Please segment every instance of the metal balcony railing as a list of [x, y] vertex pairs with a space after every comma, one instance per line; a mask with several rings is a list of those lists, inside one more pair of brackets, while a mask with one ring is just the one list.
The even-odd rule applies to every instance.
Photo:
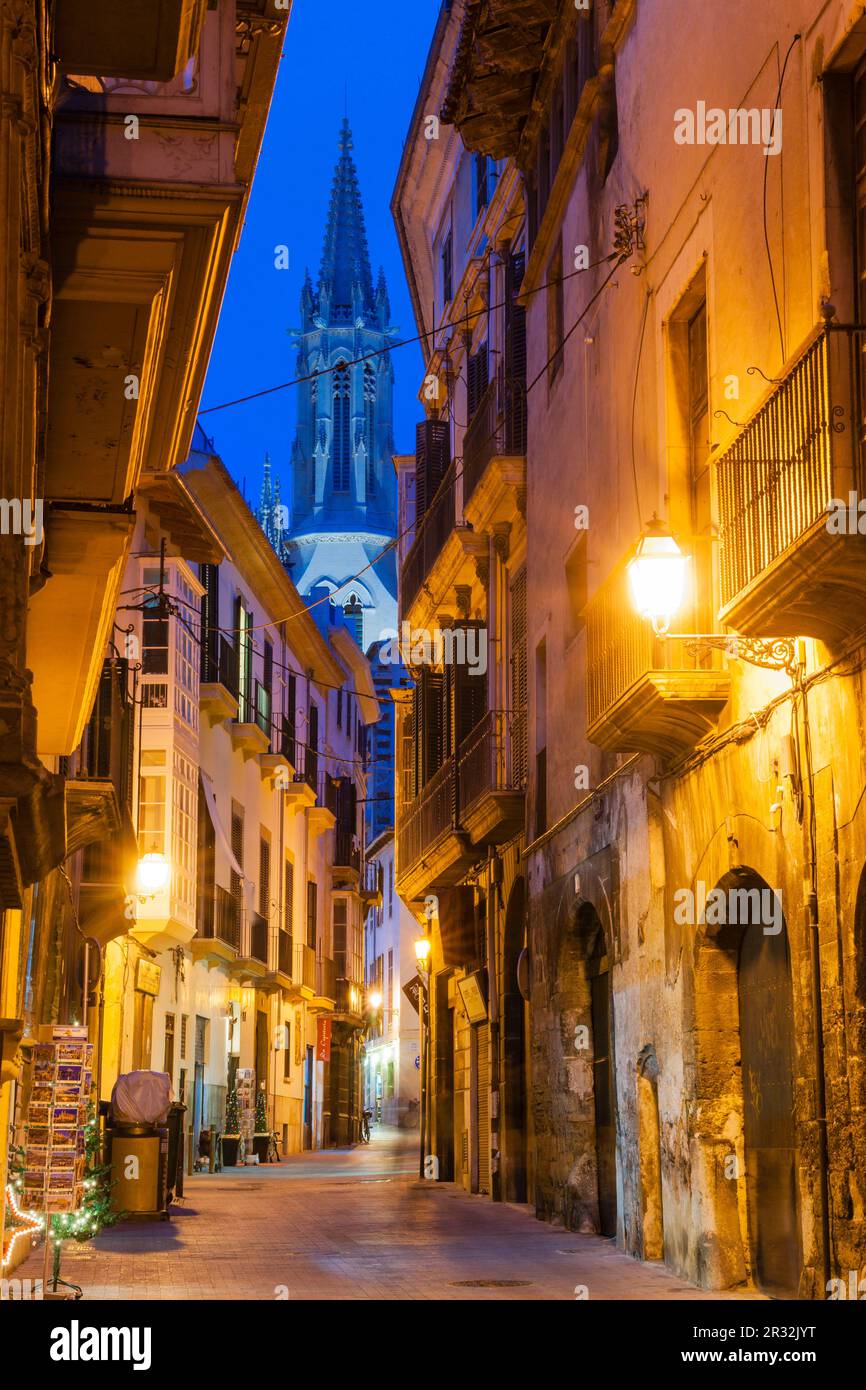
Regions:
[[449, 467], [430, 505], [418, 525], [414, 541], [403, 563], [401, 574], [401, 601], [404, 611], [411, 605], [444, 546], [456, 523], [456, 504], [455, 500], [457, 467], [455, 459]]
[[861, 359], [866, 340], [866, 329], [828, 326], [804, 349], [764, 403], [717, 462], [720, 514], [722, 608], [732, 602], [755, 578], [820, 520], [832, 498], [846, 499], [849, 488], [861, 493], [863, 481], [861, 450], [858, 439]]
[[303, 943], [294, 943], [292, 956], [293, 962], [291, 974], [294, 984], [315, 990], [317, 976], [315, 951]]
[[257, 912], [250, 912], [246, 925], [245, 936], [245, 955], [266, 965], [268, 964], [268, 920]]
[[287, 932], [279, 928], [277, 932], [277, 969], [285, 975], [291, 977], [293, 965], [293, 937]]
[[240, 927], [241, 917], [240, 904], [227, 890], [219, 886], [212, 886], [208, 889], [199, 889], [197, 896], [197, 932], [200, 937], [220, 940], [240, 951], [241, 934]]
[[419, 795], [401, 809], [398, 827], [401, 873], [422, 858], [427, 848], [454, 825], [455, 813], [456, 777], [455, 760], [452, 754], [430, 779]]
[[337, 996], [336, 973], [336, 966], [334, 960], [323, 956], [316, 961], [316, 989], [318, 996], [336, 1001]]
[[336, 980], [336, 1011], [340, 1013], [352, 1013], [360, 1016], [362, 1012], [365, 991], [362, 983], [343, 976], [337, 975]]
[[458, 751], [458, 771], [459, 801], [461, 813], [486, 793], [522, 789], [512, 778], [510, 753], [511, 731], [511, 716], [504, 711], [489, 711], [463, 741]]
[[272, 698], [271, 691], [260, 682], [255, 681], [255, 722], [270, 740], [272, 736]]
[[463, 442], [463, 503], [465, 508], [492, 458], [503, 455], [525, 456], [526, 450], [526, 383], [510, 379], [499, 373], [488, 385], [466, 431]]
[[209, 644], [203, 656], [201, 668], [201, 683], [220, 683], [233, 698], [237, 699], [239, 680], [238, 654], [232, 643], [221, 634], [211, 635]]
[[720, 653], [702, 654], [689, 639], [669, 637], [662, 641], [655, 636], [651, 624], [636, 612], [629, 589], [625, 565], [620, 565], [591, 599], [586, 608], [587, 660], [586, 674], [587, 725], [591, 726], [606, 715], [621, 698], [646, 675], [651, 672], [684, 673], [720, 665]]

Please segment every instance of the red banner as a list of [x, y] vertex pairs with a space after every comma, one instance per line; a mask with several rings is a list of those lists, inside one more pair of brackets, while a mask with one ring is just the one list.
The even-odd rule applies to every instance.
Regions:
[[331, 1041], [332, 1021], [330, 1017], [319, 1017], [317, 1021], [317, 1032], [316, 1061], [329, 1062], [331, 1055]]

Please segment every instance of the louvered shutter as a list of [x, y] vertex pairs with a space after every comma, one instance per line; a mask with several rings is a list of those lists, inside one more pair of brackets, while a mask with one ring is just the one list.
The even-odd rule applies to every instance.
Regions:
[[294, 863], [288, 859], [285, 863], [284, 886], [284, 900], [283, 929], [291, 938], [293, 934], [294, 916]]
[[200, 564], [199, 569], [199, 577], [205, 591], [201, 599], [200, 668], [200, 679], [204, 682], [216, 682], [219, 678], [218, 646], [219, 642], [219, 571], [217, 566], [212, 564]]
[[271, 848], [270, 843], [263, 835], [260, 840], [259, 889], [259, 914], [264, 918], [269, 918], [270, 894], [270, 862]]
[[467, 367], [467, 379], [468, 389], [467, 402], [468, 420], [471, 422], [475, 415], [488, 385], [489, 375], [489, 359], [486, 341], [479, 349], [477, 353], [469, 357]]
[[526, 311], [517, 301], [525, 271], [525, 254], [520, 252], [509, 256], [506, 263], [505, 286], [505, 325], [504, 344], [506, 453], [520, 456], [526, 452]]
[[511, 783], [517, 787], [525, 785], [528, 773], [527, 724], [528, 690], [527, 647], [526, 570], [522, 569], [512, 582], [510, 590], [511, 607], [510, 618], [511, 666]]
[[[474, 674], [466, 660], [456, 660], [448, 666], [451, 689], [451, 709], [453, 746], [455, 751], [487, 713], [487, 675]], [[455, 627], [455, 635], [461, 630], [467, 634], [467, 651], [469, 633], [475, 633], [475, 651], [478, 652], [485, 625], [479, 622], [464, 622]], [[455, 639], [455, 651], [459, 649]]]
[[417, 685], [413, 691], [413, 699], [411, 711], [404, 713], [401, 729], [401, 765], [403, 781], [402, 788], [402, 796], [404, 806], [416, 798], [417, 789], [415, 757], [416, 741], [414, 737], [415, 719], [416, 721], [415, 704]]
[[450, 426], [447, 420], [428, 419], [416, 425], [416, 524], [423, 517], [447, 472], [450, 464]]

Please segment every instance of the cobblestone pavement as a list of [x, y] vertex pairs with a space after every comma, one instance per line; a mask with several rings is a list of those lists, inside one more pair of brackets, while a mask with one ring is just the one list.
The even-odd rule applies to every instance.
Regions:
[[[86, 1299], [161, 1300], [268, 1300], [276, 1298], [319, 1300], [574, 1300], [576, 1285], [586, 1285], [590, 1299], [703, 1299], [724, 1297], [694, 1288], [656, 1264], [637, 1263], [602, 1238], [578, 1235], [536, 1220], [530, 1209], [469, 1196], [451, 1185], [419, 1182], [417, 1174], [417, 1134], [376, 1129], [369, 1147], [295, 1155], [274, 1166], [246, 1168], [187, 1178], [185, 1199], [173, 1208], [171, 1222], [122, 1224], [82, 1247], [70, 1241], [63, 1252], [62, 1274], [82, 1287]], [[16, 1273], [23, 1278], [41, 1276], [42, 1252], [37, 1250]]]

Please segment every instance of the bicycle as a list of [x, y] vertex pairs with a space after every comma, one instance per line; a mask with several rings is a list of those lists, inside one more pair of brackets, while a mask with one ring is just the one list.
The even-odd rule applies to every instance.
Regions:
[[372, 1112], [365, 1109], [362, 1113], [360, 1125], [360, 1142], [369, 1144], [371, 1139], [370, 1120]]

